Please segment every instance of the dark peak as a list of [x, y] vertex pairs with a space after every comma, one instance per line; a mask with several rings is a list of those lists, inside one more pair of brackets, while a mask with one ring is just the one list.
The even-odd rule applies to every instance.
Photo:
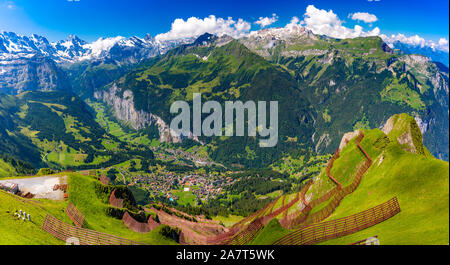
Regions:
[[209, 33], [205, 33], [201, 35], [194, 41], [194, 45], [206, 45], [214, 42], [218, 37], [215, 35]]

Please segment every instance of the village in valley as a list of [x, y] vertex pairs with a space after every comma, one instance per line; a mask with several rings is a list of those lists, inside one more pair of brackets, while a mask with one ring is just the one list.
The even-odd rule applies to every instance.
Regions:
[[135, 170], [136, 162], [132, 161], [128, 164], [124, 164], [99, 171], [108, 176], [114, 183], [146, 191], [150, 198], [165, 198], [170, 201], [178, 204], [185, 205], [189, 204], [193, 206], [197, 205], [199, 201], [204, 202], [215, 198], [220, 194], [227, 190], [237, 180], [232, 178], [227, 174], [223, 172], [218, 172], [212, 171], [208, 173], [203, 170], [199, 170], [182, 172], [175, 172], [167, 170], [164, 166], [157, 165], [149, 167], [149, 171]]

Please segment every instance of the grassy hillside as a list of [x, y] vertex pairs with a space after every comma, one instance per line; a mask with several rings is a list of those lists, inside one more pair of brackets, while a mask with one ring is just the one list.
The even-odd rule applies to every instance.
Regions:
[[2, 155], [0, 155], [0, 178], [11, 176], [24, 175], [32, 174], [36, 173], [36, 170], [29, 164], [17, 159]]
[[[324, 244], [348, 244], [377, 235], [381, 244], [449, 244], [449, 166], [448, 162], [436, 159], [422, 146], [425, 151], [421, 153], [417, 151], [412, 153], [407, 144], [399, 144], [404, 132], [420, 135], [420, 131], [411, 129], [411, 121], [415, 121], [410, 116], [402, 114], [392, 117], [395, 122], [391, 131], [387, 135], [378, 129], [364, 130], [365, 136], [360, 144], [373, 160], [373, 164], [364, 176], [356, 191], [346, 196], [333, 214], [324, 221], [332, 220], [354, 214], [380, 204], [396, 196], [399, 201], [401, 212], [390, 219], [372, 227], [350, 235], [321, 243]], [[334, 177], [344, 185], [353, 177], [355, 168], [362, 162], [363, 156], [352, 140], [342, 149], [340, 157], [335, 162], [331, 172]], [[251, 243], [256, 244], [266, 244], [290, 232], [274, 222], [267, 225]], [[309, 190], [307, 196], [318, 197], [334, 187], [332, 183], [325, 174], [321, 174]], [[328, 202], [315, 207], [311, 212], [320, 211]]]
[[[327, 219], [330, 220], [346, 216], [375, 206], [395, 196], [399, 199], [401, 212], [392, 218], [380, 224], [357, 233], [337, 239], [324, 242], [324, 244], [346, 244], [377, 235], [381, 244], [449, 244], [449, 163], [424, 155], [405, 152], [398, 144], [391, 144], [382, 149], [370, 147], [374, 142], [369, 138], [361, 143], [375, 162], [363, 178], [359, 187], [356, 191], [345, 198], [335, 212]], [[375, 130], [368, 133], [374, 135], [384, 136], [380, 131]]]
[[[40, 228], [47, 213], [52, 215], [65, 222], [72, 224], [65, 211], [68, 201], [55, 201], [44, 199], [25, 199], [0, 190], [0, 235], [0, 245], [5, 244], [18, 244], [22, 245], [35, 244], [47, 245], [58, 244], [65, 244]], [[109, 207], [108, 202], [104, 201], [102, 197], [97, 195], [96, 184], [100, 185], [98, 181], [91, 177], [85, 176], [75, 173], [68, 173], [69, 181], [69, 200], [82, 212], [85, 217], [85, 223], [83, 227], [148, 244], [177, 244], [172, 240], [161, 235], [160, 231], [161, 227], [145, 234], [133, 232], [125, 226], [121, 220], [107, 215], [106, 211]], [[14, 217], [14, 212], [21, 210], [31, 214], [32, 222], [23, 221]]]
[[[39, 245], [62, 244], [66, 243], [57, 239], [48, 233], [41, 229], [42, 223], [47, 213], [49, 213], [66, 222], [70, 222], [64, 211], [67, 203], [64, 201], [54, 201], [42, 199], [26, 200], [1, 190], [0, 191], [0, 245], [16, 244], [25, 245]], [[25, 211], [25, 212], [31, 214], [32, 222], [22, 220], [14, 217], [14, 213], [19, 210]]]
[[98, 231], [115, 235], [140, 242], [150, 244], [174, 244], [175, 242], [164, 237], [159, 232], [160, 228], [158, 228], [145, 234], [134, 232], [129, 229], [123, 224], [122, 220], [109, 216], [106, 213], [107, 208], [109, 208], [109, 202], [104, 201], [98, 197], [95, 185], [98, 181], [90, 177], [77, 174], [71, 174], [69, 177], [69, 198], [85, 216], [86, 223], [85, 227]]

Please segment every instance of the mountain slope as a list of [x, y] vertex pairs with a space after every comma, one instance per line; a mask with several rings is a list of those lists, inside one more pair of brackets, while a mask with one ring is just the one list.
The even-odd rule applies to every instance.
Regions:
[[345, 132], [358, 128], [380, 127], [392, 115], [398, 113], [408, 113], [416, 118], [424, 136], [424, 143], [437, 158], [448, 160], [448, 135], [449, 79], [448, 68], [432, 62], [428, 58], [418, 55], [397, 55], [378, 37], [369, 37], [349, 39], [336, 39], [315, 35], [304, 29], [295, 27], [291, 29], [269, 29], [260, 31], [240, 40], [245, 45], [268, 60], [284, 67], [295, 77], [302, 92], [316, 108], [318, 114], [315, 121], [316, 132], [313, 139], [316, 152], [332, 152]]
[[37, 167], [47, 165], [58, 168], [67, 168], [90, 165], [99, 167], [103, 163], [119, 163], [125, 161], [127, 155], [132, 154], [139, 156], [144, 156], [148, 159], [153, 159], [153, 154], [148, 147], [130, 143], [125, 143], [113, 136], [106, 133], [104, 129], [97, 123], [91, 109], [75, 95], [59, 92], [27, 92], [16, 96], [0, 95], [0, 118], [2, 122], [0, 128], [0, 153], [26, 161]]
[[120, 36], [113, 38], [101, 38], [94, 42], [88, 43], [71, 34], [66, 40], [51, 43], [44, 37], [34, 34], [30, 36], [21, 36], [13, 32], [0, 32], [0, 93], [17, 94], [26, 91], [69, 91], [73, 87], [73, 91], [84, 98], [93, 96], [94, 89], [105, 85], [131, 69], [133, 65], [144, 60], [166, 52], [170, 49], [184, 43], [190, 43], [192, 39], [185, 39], [166, 41], [159, 41], [148, 35], [143, 38], [135, 37], [125, 38]]
[[[112, 84], [97, 92], [96, 97], [112, 104], [121, 104], [121, 108], [116, 108], [116, 115], [129, 120], [138, 129], [154, 122], [145, 118], [145, 113], [156, 116], [167, 125], [171, 118], [169, 111], [171, 103], [177, 100], [186, 100], [191, 103], [193, 93], [201, 92], [204, 100], [216, 100], [223, 104], [227, 100], [233, 101], [237, 100], [270, 101], [277, 100], [279, 108], [279, 136], [278, 146], [274, 148], [259, 148], [257, 139], [251, 137], [207, 138], [199, 139], [211, 143], [211, 151], [212, 158], [230, 165], [235, 164], [250, 166], [260, 166], [274, 161], [280, 154], [280, 150], [286, 150], [298, 147], [302, 144], [308, 148], [312, 131], [313, 112], [307, 100], [305, 100], [297, 88], [295, 80], [284, 69], [274, 66], [248, 49], [237, 41], [227, 36], [219, 37], [205, 33], [197, 39], [193, 44], [181, 46], [170, 51], [166, 54], [145, 62]], [[160, 126], [160, 134], [168, 133], [167, 127]], [[124, 107], [124, 99], [133, 99], [126, 102], [128, 107]], [[256, 154], [249, 156], [244, 154], [251, 152]]]
[[[336, 209], [325, 221], [331, 220], [352, 215], [380, 204], [394, 197], [398, 198], [401, 210], [397, 215], [381, 223], [350, 235], [323, 242], [322, 244], [348, 244], [377, 235], [382, 245], [389, 244], [448, 244], [449, 228], [449, 163], [434, 158], [429, 154], [424, 146], [417, 141], [420, 137], [420, 132], [413, 118], [405, 114], [392, 116], [383, 130], [376, 129], [364, 130], [364, 136], [361, 145], [374, 162], [365, 174], [356, 190], [344, 198]], [[348, 184], [364, 157], [352, 140], [341, 149], [340, 157], [336, 159], [331, 170], [331, 175], [344, 186]], [[319, 197], [337, 185], [324, 173], [314, 178], [314, 182], [308, 190], [304, 198], [309, 202]], [[251, 243], [257, 244], [268, 244], [293, 231], [282, 228], [275, 221], [265, 228]], [[311, 212], [318, 212], [325, 208], [330, 201], [326, 201], [312, 209]], [[345, 138], [350, 139], [350, 135], [346, 134]]]
[[13, 94], [13, 95], [21, 93], [25, 91], [71, 91], [71, 86], [64, 71], [58, 67], [52, 59], [41, 55], [30, 54], [23, 57], [18, 57], [8, 54], [0, 54], [0, 93]]
[[[68, 224], [73, 224], [65, 210], [69, 202], [66, 200], [57, 201], [48, 199], [25, 199], [7, 192], [0, 190], [0, 233], [3, 235], [0, 238], [0, 245], [10, 245], [14, 244], [19, 245], [56, 245], [65, 244], [65, 242], [58, 239], [51, 234], [42, 229], [42, 224], [47, 214], [53, 215], [60, 220]], [[84, 228], [93, 229], [105, 233], [137, 241], [146, 244], [176, 244], [173, 240], [168, 238], [160, 232], [165, 226], [160, 226], [147, 233], [141, 233], [135, 232], [126, 227], [121, 219], [106, 214], [112, 207], [104, 201], [102, 188], [108, 191], [108, 187], [100, 185], [99, 181], [89, 176], [84, 176], [77, 173], [67, 173], [55, 176], [60, 177], [67, 176], [69, 180], [69, 199], [82, 213], [85, 217]], [[32, 221], [23, 221], [15, 217], [14, 213], [19, 211], [19, 209], [31, 215]], [[126, 209], [112, 208], [119, 212]]]

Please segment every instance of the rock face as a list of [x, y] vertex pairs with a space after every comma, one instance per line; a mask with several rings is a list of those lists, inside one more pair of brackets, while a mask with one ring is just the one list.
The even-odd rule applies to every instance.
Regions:
[[356, 130], [352, 132], [348, 132], [344, 134], [342, 138], [339, 146], [339, 150], [341, 150], [345, 147], [346, 143], [347, 145], [346, 140], [349, 141], [355, 137], [359, 135], [360, 131], [361, 130]]
[[[262, 29], [258, 31], [251, 32], [248, 36], [241, 38], [240, 42], [248, 48], [266, 59], [270, 58], [273, 54], [273, 49], [280, 45], [291, 45], [300, 42], [303, 44], [314, 43], [319, 37], [315, 35], [309, 30], [304, 27], [296, 25], [292, 25], [284, 28], [276, 28]], [[326, 51], [314, 49], [309, 49], [302, 51], [297, 51], [293, 50], [287, 51], [283, 51], [283, 55], [287, 57], [292, 57], [312, 55], [322, 55], [326, 53]]]
[[172, 142], [176, 143], [181, 142], [181, 136], [176, 134], [160, 117], [151, 113], [147, 113], [141, 110], [137, 111], [134, 106], [134, 94], [129, 90], [125, 90], [122, 97], [117, 96], [118, 88], [114, 83], [109, 89], [109, 91], [97, 91], [93, 94], [95, 98], [104, 102], [113, 107], [116, 117], [123, 121], [129, 122], [134, 129], [139, 130], [151, 125], [156, 125], [159, 132], [161, 142]]
[[71, 91], [71, 87], [69, 83], [66, 75], [62, 70], [58, 68], [54, 61], [46, 57], [38, 55], [33, 55], [26, 57], [4, 56], [0, 56], [0, 93], [13, 94], [17, 94], [26, 91]]
[[419, 127], [414, 118], [406, 114], [397, 114], [390, 117], [384, 126], [382, 130], [388, 137], [397, 141], [401, 144], [404, 150], [413, 153], [424, 154], [428, 154], [426, 150], [423, 145], [423, 139], [422, 134]]

